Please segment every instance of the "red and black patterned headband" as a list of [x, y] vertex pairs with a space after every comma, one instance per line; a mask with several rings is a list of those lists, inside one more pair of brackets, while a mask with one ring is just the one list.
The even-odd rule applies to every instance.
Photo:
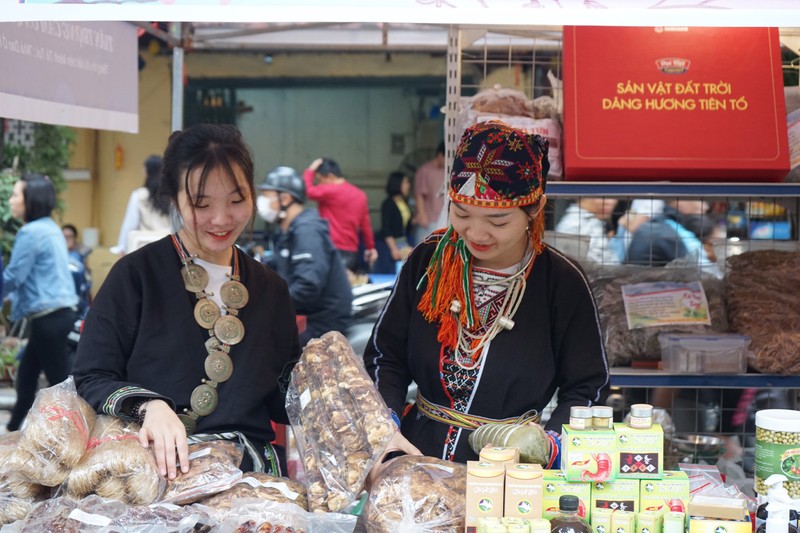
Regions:
[[539, 135], [527, 133], [498, 121], [491, 121], [474, 125], [466, 129], [457, 148], [450, 177], [449, 195], [453, 201], [470, 205], [498, 208], [523, 206], [535, 203], [544, 194], [549, 167], [548, 152], [548, 141]]

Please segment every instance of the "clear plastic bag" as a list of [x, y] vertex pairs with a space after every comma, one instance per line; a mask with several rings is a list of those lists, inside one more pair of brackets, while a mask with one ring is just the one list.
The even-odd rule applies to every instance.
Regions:
[[397, 428], [385, 403], [364, 369], [363, 363], [341, 333], [330, 332], [317, 339], [312, 339], [306, 346], [299, 362], [293, 370], [291, 383], [287, 392], [286, 408], [304, 465], [310, 510], [343, 511], [355, 502], [363, 489], [367, 474], [381, 456]]
[[35, 506], [24, 520], [5, 527], [2, 531], [12, 533], [36, 533], [56, 531], [82, 533], [183, 533], [209, 531], [217, 522], [196, 506], [181, 507], [156, 504], [150, 507], [140, 506], [129, 506], [121, 502], [109, 500], [92, 495], [78, 501], [64, 496], [45, 501]]
[[73, 380], [71, 376], [63, 382], [43, 390], [38, 393], [21, 431], [17, 447], [3, 470], [14, 472], [17, 477], [25, 481], [50, 487], [54, 487], [64, 482], [67, 478], [71, 469], [77, 465], [85, 451], [96, 416], [94, 410], [77, 394]]
[[81, 498], [93, 493], [102, 497], [120, 501], [133, 505], [147, 505], [159, 499], [165, 488], [165, 481], [159, 474], [155, 458], [150, 449], [142, 447], [138, 440], [139, 425], [131, 422], [127, 422], [115, 417], [101, 415], [97, 419], [87, 446], [87, 450], [80, 462], [70, 473], [66, 483], [66, 493], [75, 498]]
[[295, 533], [352, 533], [358, 520], [356, 516], [337, 513], [313, 513], [300, 509], [297, 505], [250, 499], [235, 499], [227, 516], [213, 531], [221, 533], [255, 533], [267, 531], [285, 531], [292, 527]]
[[449, 531], [460, 532], [464, 530], [466, 510], [464, 496], [466, 489], [466, 469], [464, 465], [424, 456], [403, 456], [390, 460], [372, 485], [364, 512], [366, 519], [368, 533], [393, 533], [399, 531], [410, 533], [441, 532]]
[[301, 483], [285, 478], [274, 477], [264, 473], [252, 472], [246, 472], [236, 484], [229, 489], [201, 501], [201, 504], [216, 510], [229, 510], [233, 500], [237, 498], [252, 499], [257, 499], [265, 501], [273, 501], [279, 503], [289, 503], [297, 505], [306, 511], [308, 507], [306, 493], [306, 489]]
[[179, 472], [176, 479], [168, 481], [162, 500], [164, 502], [183, 505], [199, 501], [210, 496], [231, 488], [237, 482], [242, 478], [242, 472], [238, 467], [242, 460], [244, 449], [239, 443], [223, 440], [216, 440], [189, 445], [189, 452], [190, 467], [188, 472], [184, 473]]
[[9, 492], [4, 491], [0, 493], [0, 526], [12, 523], [16, 521], [25, 519], [33, 507], [34, 503], [32, 499], [18, 497]]

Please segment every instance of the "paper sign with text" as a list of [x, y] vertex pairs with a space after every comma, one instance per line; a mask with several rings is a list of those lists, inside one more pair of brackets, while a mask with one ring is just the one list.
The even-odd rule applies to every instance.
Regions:
[[685, 324], [696, 325], [711, 325], [707, 298], [702, 285], [698, 280], [689, 283], [673, 282], [656, 282], [642, 283], [622, 286], [622, 296], [629, 329], [656, 326]]

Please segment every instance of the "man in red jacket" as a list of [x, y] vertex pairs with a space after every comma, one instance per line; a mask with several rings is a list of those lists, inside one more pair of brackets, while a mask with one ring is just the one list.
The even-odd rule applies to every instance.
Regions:
[[305, 171], [303, 177], [306, 185], [307, 197], [317, 202], [320, 216], [328, 221], [330, 230], [330, 238], [334, 245], [338, 249], [346, 267], [352, 271], [357, 270], [359, 243], [362, 238], [365, 247], [364, 260], [371, 266], [377, 258], [373, 231], [370, 220], [367, 196], [363, 191], [345, 179], [338, 164], [330, 159], [317, 158]]

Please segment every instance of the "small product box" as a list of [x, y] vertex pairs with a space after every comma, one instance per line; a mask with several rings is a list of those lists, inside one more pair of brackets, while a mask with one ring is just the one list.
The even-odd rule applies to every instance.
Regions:
[[645, 511], [637, 512], [636, 525], [636, 533], [662, 533], [664, 512], [660, 511]]
[[611, 520], [612, 533], [635, 533], [635, 523], [636, 513], [628, 511], [617, 510], [612, 513]]
[[542, 517], [543, 481], [544, 472], [540, 464], [506, 463], [505, 470], [504, 517], [537, 518]]
[[509, 463], [519, 463], [519, 449], [515, 447], [484, 446], [479, 453], [479, 460], [483, 462], [492, 462], [500, 464]]
[[664, 512], [671, 511], [686, 512], [690, 495], [690, 484], [687, 474], [681, 471], [665, 471], [661, 480], [652, 479], [640, 480], [640, 509], [644, 511], [660, 511]]
[[685, 533], [687, 513], [670, 511], [663, 514], [663, 533]]
[[[707, 518], [699, 516], [691, 515], [689, 519], [689, 533], [717, 533], [721, 532], [732, 533], [752, 533], [752, 523], [748, 512], [745, 510], [738, 520], [728, 520], [716, 518]], [[690, 514], [692, 511], [692, 505], [690, 502]]]
[[614, 429], [576, 430], [565, 424], [562, 428], [561, 441], [562, 445], [561, 454], [561, 469], [568, 481], [598, 482], [613, 481], [616, 475], [619, 458], [616, 448], [616, 435]]
[[594, 533], [612, 533], [612, 519], [613, 509], [607, 508], [594, 508], [591, 517], [591, 526]]
[[466, 509], [466, 521], [465, 525], [467, 533], [475, 533], [479, 517], [502, 517], [504, 509], [503, 501], [505, 470], [502, 464], [478, 461], [467, 461]]
[[584, 482], [569, 482], [561, 471], [557, 470], [544, 470], [543, 482], [544, 486], [542, 508], [542, 517], [549, 520], [555, 517], [559, 510], [559, 497], [566, 494], [573, 494], [577, 496], [579, 500], [578, 515], [589, 521], [591, 518], [591, 512], [590, 508], [591, 500], [591, 484]]
[[616, 474], [617, 478], [638, 479], [662, 479], [663, 473], [664, 436], [662, 427], [658, 424], [653, 424], [649, 429], [635, 429], [623, 423], [615, 423], [615, 427], [617, 452], [619, 456], [618, 467]]
[[688, 508], [690, 517], [698, 517], [737, 521], [741, 519], [742, 515], [744, 514], [749, 516], [745, 500], [739, 499], [698, 494], [691, 498]]
[[636, 513], [640, 509], [638, 504], [640, 488], [639, 485], [639, 480], [631, 479], [619, 479], [612, 482], [597, 482], [593, 484], [591, 500], [592, 515], [594, 516], [594, 512], [599, 509], [609, 509]]

